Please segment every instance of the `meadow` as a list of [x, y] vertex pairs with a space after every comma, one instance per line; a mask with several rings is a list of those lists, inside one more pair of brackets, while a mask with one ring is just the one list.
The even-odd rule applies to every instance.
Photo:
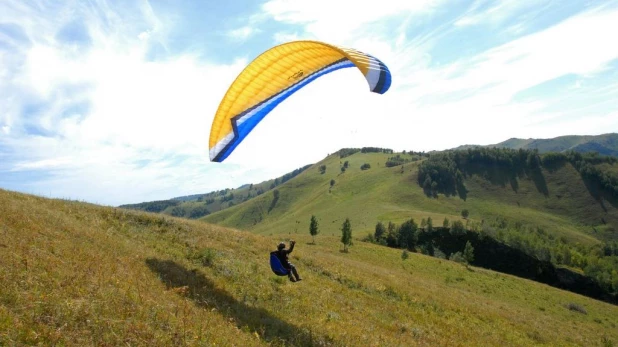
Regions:
[[[347, 346], [498, 346], [513, 345], [610, 346], [618, 343], [618, 307], [542, 284], [508, 275], [415, 253], [402, 258], [402, 251], [360, 241], [356, 236], [348, 254], [341, 251], [338, 235], [319, 234], [314, 245], [308, 232], [293, 235], [248, 232], [185, 219], [64, 200], [49, 199], [0, 190], [0, 345], [192, 345], [256, 346], [260, 345]], [[278, 242], [293, 237], [298, 242], [292, 257], [304, 280], [295, 284], [273, 274], [268, 265], [268, 253]]]

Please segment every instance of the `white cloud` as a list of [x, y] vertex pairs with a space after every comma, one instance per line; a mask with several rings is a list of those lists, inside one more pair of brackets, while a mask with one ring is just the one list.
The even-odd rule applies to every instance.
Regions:
[[138, 36], [139, 39], [142, 40], [147, 40], [149, 39], [151, 34], [149, 33], [151, 32], [145, 31], [143, 32], [141, 32]]
[[46, 159], [28, 162], [19, 162], [15, 164], [11, 171], [19, 171], [31, 169], [47, 169], [64, 166], [73, 162], [72, 158], [65, 157], [61, 158]]
[[281, 32], [276, 32], [273, 36], [273, 40], [278, 44], [286, 42], [300, 40], [301, 36], [297, 33]]
[[579, 117], [562, 119], [558, 122], [553, 119], [548, 119], [525, 129], [525, 133], [537, 138], [548, 138], [566, 135], [578, 135], [601, 134], [609, 133], [618, 128], [618, 111], [613, 113], [593, 116]]
[[[72, 136], [75, 140], [104, 142], [113, 140], [139, 147], [154, 148], [163, 148], [186, 151], [186, 148], [203, 147], [206, 143], [204, 135], [214, 112], [223, 93], [221, 86], [233, 79], [245, 63], [241, 61], [228, 66], [210, 66], [200, 63], [191, 56], [178, 57], [172, 60], [163, 62], [147, 62], [143, 60], [144, 50], [132, 47], [126, 52], [125, 47], [109, 48], [95, 48], [78, 60], [62, 57], [59, 49], [36, 45], [30, 51], [23, 86], [31, 86], [42, 98], [51, 100], [52, 104], [39, 120], [41, 126], [60, 135]], [[92, 108], [83, 120], [79, 117], [59, 121], [63, 109], [75, 99], [51, 99], [51, 93], [56, 94], [59, 87], [72, 83], [84, 83], [92, 86], [76, 97], [88, 100]]]
[[316, 37], [329, 37], [331, 42], [343, 44], [352, 37], [360, 37], [368, 31], [363, 28], [372, 23], [376, 23], [385, 18], [410, 13], [428, 13], [438, 6], [443, 1], [429, 0], [408, 1], [404, 0], [381, 0], [378, 6], [361, 6], [357, 1], [349, 0], [341, 0], [337, 1], [327, 0], [297, 1], [283, 0], [270, 0], [263, 5], [263, 10], [277, 21], [290, 24], [304, 25], [307, 33]]
[[[0, 109], [14, 112], [4, 114], [0, 146], [9, 149], [22, 160], [12, 163], [11, 171], [38, 170], [57, 178], [40, 182], [33, 186], [54, 185], [48, 190], [64, 196], [88, 194], [102, 203], [131, 202], [135, 194], [155, 196], [157, 187], [168, 194], [190, 193], [198, 189], [219, 189], [219, 185], [234, 182], [228, 179], [207, 180], [203, 175], [210, 171], [219, 172], [222, 168], [208, 162], [208, 140], [210, 123], [226, 88], [246, 64], [245, 60], [237, 60], [225, 65], [208, 64], [191, 55], [177, 56], [164, 61], [146, 61], [146, 54], [149, 47], [144, 35], [135, 35], [131, 32], [109, 32], [97, 17], [87, 18], [93, 45], [79, 55], [67, 54], [64, 46], [52, 39], [30, 36], [33, 45], [25, 45], [20, 48], [26, 58], [23, 67], [13, 71], [15, 79], [0, 81], [0, 90], [8, 91], [0, 101]], [[47, 28], [53, 34], [63, 23], [51, 23], [45, 18], [31, 12], [29, 26]], [[8, 130], [27, 125], [46, 130], [46, 137]], [[24, 114], [19, 110], [32, 101], [46, 104], [37, 114]], [[85, 113], [65, 114], [73, 106], [84, 102], [89, 104]], [[133, 164], [142, 160], [148, 156], [155, 161], [136, 171]], [[194, 175], [192, 179], [179, 177], [185, 174]], [[76, 84], [78, 88], [63, 90]], [[107, 17], [117, 16], [110, 11]]]
[[245, 26], [232, 30], [228, 32], [228, 36], [234, 39], [243, 41], [256, 34], [260, 32], [260, 30], [252, 26]]
[[465, 15], [458, 19], [454, 24], [457, 26], [464, 26], [475, 25], [483, 23], [488, 23], [494, 25], [499, 24], [510, 18], [512, 18], [524, 11], [526, 11], [527, 16], [533, 15], [546, 9], [552, 5], [552, 1], [524, 0], [502, 0], [498, 1], [476, 0], [472, 5]]
[[[518, 92], [536, 85], [568, 74], [585, 75], [597, 73], [618, 57], [618, 46], [609, 44], [613, 39], [613, 32], [618, 31], [618, 10], [603, 12], [594, 11], [576, 16], [545, 30], [513, 41], [456, 63], [458, 68], [458, 77], [449, 78], [447, 68], [436, 69], [430, 77], [433, 82], [417, 84], [414, 92], [422, 94], [444, 93], [490, 87], [486, 93], [490, 93], [493, 104], [507, 103]], [[483, 93], [474, 97], [484, 98]]]

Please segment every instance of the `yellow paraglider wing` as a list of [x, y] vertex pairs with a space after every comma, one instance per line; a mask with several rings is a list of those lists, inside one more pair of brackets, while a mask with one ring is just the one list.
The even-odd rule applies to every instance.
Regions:
[[215, 115], [211, 129], [209, 143], [210, 161], [220, 162], [227, 158], [237, 146], [269, 112], [281, 102], [301, 88], [320, 76], [342, 68], [355, 67], [364, 75], [372, 92], [383, 94], [389, 89], [391, 82], [390, 71], [381, 61], [370, 55], [352, 49], [344, 48], [316, 41], [295, 41], [273, 47], [260, 55], [243, 70], [232, 84], [223, 98]]

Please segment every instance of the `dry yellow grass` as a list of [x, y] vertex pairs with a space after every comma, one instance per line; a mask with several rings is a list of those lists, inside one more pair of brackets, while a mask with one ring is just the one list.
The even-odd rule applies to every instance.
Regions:
[[317, 245], [310, 245], [311, 235], [300, 236], [292, 258], [304, 278], [299, 284], [271, 274], [268, 264], [268, 253], [282, 236], [266, 237], [198, 222], [67, 201], [46, 199], [0, 190], [0, 345], [132, 345], [136, 346], [201, 345], [238, 346], [274, 345], [425, 346], [508, 346], [512, 345], [601, 346], [618, 343], [618, 307], [534, 282], [416, 254], [402, 261], [401, 251], [355, 241], [349, 253], [341, 253], [337, 237], [317, 236]]

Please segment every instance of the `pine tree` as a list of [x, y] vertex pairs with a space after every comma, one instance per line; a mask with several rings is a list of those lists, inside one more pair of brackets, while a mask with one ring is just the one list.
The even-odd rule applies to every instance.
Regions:
[[457, 221], [453, 222], [452, 226], [450, 229], [450, 233], [453, 235], [463, 235], [466, 233], [463, 222], [459, 221], [461, 220], [455, 220]]
[[470, 242], [471, 241], [467, 241], [463, 252], [463, 257], [466, 261], [469, 264], [473, 262], [474, 258], [474, 249]]
[[378, 222], [376, 225], [375, 230], [374, 237], [377, 242], [380, 242], [384, 237], [386, 233], [386, 229], [383, 223], [382, 222]]
[[415, 223], [414, 219], [410, 219], [402, 224], [399, 228], [399, 247], [405, 248], [412, 249], [416, 244], [418, 240], [417, 230], [419, 226]]
[[315, 237], [319, 232], [318, 226], [319, 224], [315, 216], [313, 215], [311, 216], [310, 227], [310, 233], [312, 236], [313, 240], [313, 244], [315, 244]]
[[344, 247], [344, 252], [348, 252], [348, 246], [352, 244], [352, 232], [351, 225], [348, 217], [346, 219], [343, 224], [341, 229], [342, 231], [342, 235], [341, 242], [343, 243]]

